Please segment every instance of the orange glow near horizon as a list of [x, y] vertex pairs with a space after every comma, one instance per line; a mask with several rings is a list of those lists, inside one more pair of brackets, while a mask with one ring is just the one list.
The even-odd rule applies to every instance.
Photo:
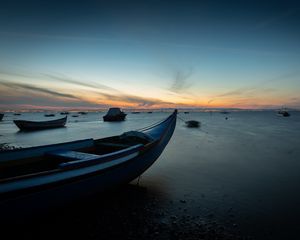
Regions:
[[277, 108], [288, 104], [293, 107], [298, 108], [300, 99], [295, 97], [292, 103], [291, 96], [297, 96], [297, 88], [287, 88], [282, 91], [282, 86], [278, 86], [275, 90], [275, 85], [268, 91], [263, 88], [255, 87], [247, 87], [235, 89], [220, 89], [211, 87], [201, 88], [198, 85], [191, 89], [173, 89], [152, 85], [148, 88], [146, 82], [144, 86], [140, 84], [134, 87], [129, 84], [126, 88], [122, 89], [113, 88], [94, 81], [81, 81], [70, 78], [63, 78], [54, 76], [53, 82], [49, 77], [41, 78], [39, 74], [34, 81], [34, 76], [22, 77], [0, 74], [0, 110], [21, 109], [75, 109], [100, 109], [112, 107], [143, 109], [184, 108], [199, 108], [203, 109], [216, 108], [237, 108], [244, 109]]

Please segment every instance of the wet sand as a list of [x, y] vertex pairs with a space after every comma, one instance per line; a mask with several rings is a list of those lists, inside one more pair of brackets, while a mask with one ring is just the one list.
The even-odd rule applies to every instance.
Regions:
[[233, 220], [229, 210], [228, 215], [230, 220], [227, 225], [218, 223], [213, 213], [208, 214], [204, 216], [195, 215], [189, 208], [189, 202], [188, 198], [184, 196], [179, 200], [166, 200], [156, 189], [144, 187], [141, 183], [139, 185], [135, 182], [80, 201], [77, 201], [69, 205], [33, 216], [29, 219], [19, 220], [6, 226], [2, 234], [7, 234], [10, 238], [41, 239], [55, 239], [59, 238], [76, 239], [171, 239], [253, 239], [249, 236], [242, 236]]

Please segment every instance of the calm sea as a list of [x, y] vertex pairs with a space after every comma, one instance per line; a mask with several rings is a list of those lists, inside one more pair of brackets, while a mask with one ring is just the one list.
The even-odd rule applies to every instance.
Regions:
[[[170, 142], [161, 156], [157, 161], [141, 178], [141, 184], [157, 191], [165, 202], [184, 202], [184, 211], [192, 215], [209, 216], [220, 222], [234, 226], [244, 233], [251, 235], [258, 239], [285, 239], [289, 236], [297, 234], [297, 224], [300, 218], [300, 112], [291, 112], [291, 116], [286, 118], [278, 116], [273, 111], [259, 111], [255, 112], [231, 112], [230, 114], [210, 113], [205, 112], [184, 114], [180, 112], [179, 117], [185, 120], [197, 120], [202, 122], [201, 128], [196, 129], [186, 128], [184, 122], [178, 118], [175, 132]], [[55, 118], [45, 118], [43, 113], [23, 113], [20, 117], [8, 112], [0, 124], [0, 143], [8, 143], [23, 147], [55, 143], [88, 138], [99, 138], [119, 134], [125, 131], [136, 129], [149, 125], [165, 118], [169, 113], [154, 113], [150, 114], [146, 113], [134, 114], [128, 113], [126, 121], [117, 123], [102, 122], [103, 113], [90, 113], [74, 118], [69, 115], [66, 127], [62, 128], [28, 133], [19, 132], [12, 120], [16, 119], [39, 120], [53, 119], [63, 117], [57, 113]]]

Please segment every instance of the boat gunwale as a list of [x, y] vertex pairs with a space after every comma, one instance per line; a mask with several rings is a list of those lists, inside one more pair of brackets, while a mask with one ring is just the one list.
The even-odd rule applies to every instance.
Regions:
[[[26, 150], [32, 150], [40, 148], [42, 148], [50, 146], [54, 146], [54, 147], [66, 144], [70, 144], [75, 143], [73, 144], [89, 140], [93, 140], [94, 142], [94, 139], [92, 138], [88, 138], [86, 139], [74, 140], [74, 141], [58, 143], [51, 144], [38, 146], [27, 147], [25, 148], [11, 149], [0, 151], [0, 157], [2, 153], [19, 152]], [[0, 164], [2, 161], [3, 160], [0, 160]], [[3, 162], [5, 162], [4, 160]]]

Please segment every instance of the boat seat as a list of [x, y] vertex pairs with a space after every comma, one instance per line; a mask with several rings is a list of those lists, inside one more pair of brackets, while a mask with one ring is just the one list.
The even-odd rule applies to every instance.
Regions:
[[69, 161], [84, 160], [84, 161], [98, 159], [102, 156], [94, 154], [93, 154], [81, 152], [66, 150], [58, 150], [56, 151], [48, 152], [47, 155], [55, 157]]
[[119, 150], [115, 152], [101, 155], [80, 152], [65, 150], [49, 152], [47, 154], [54, 157], [59, 158], [66, 161], [59, 163], [59, 167], [64, 169], [71, 168], [76, 168], [88, 166], [92, 164], [97, 164], [102, 163], [113, 160], [120, 159], [126, 159], [130, 156], [131, 158], [136, 156], [132, 156], [138, 153], [143, 146], [142, 144], [139, 144], [132, 146], [125, 149]]

